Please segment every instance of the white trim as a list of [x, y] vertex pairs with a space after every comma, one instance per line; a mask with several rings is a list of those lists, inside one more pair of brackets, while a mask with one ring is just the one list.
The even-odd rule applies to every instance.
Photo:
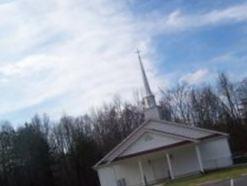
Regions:
[[[124, 152], [126, 148], [127, 148], [137, 139], [143, 134], [145, 130], [153, 130], [144, 128], [148, 123], [152, 122], [152, 121], [169, 125], [174, 125], [181, 128], [186, 128], [197, 131], [203, 131], [210, 134], [217, 134], [225, 136], [228, 136], [228, 134], [216, 131], [205, 129], [194, 127], [188, 126], [184, 124], [179, 124], [174, 122], [170, 122], [161, 120], [153, 119], [149, 119], [142, 124], [129, 135], [119, 144], [114, 148], [106, 155], [99, 161], [95, 164], [93, 168], [96, 169], [99, 167], [102, 162], [106, 161], [107, 165], [108, 164], [112, 161], [118, 156]], [[174, 134], [174, 136], [175, 137], [184, 137], [182, 136], [178, 135]], [[194, 142], [199, 141], [195, 138], [196, 139], [190, 139], [189, 137], [190, 141], [195, 140]], [[173, 134], [167, 133], [165, 134], [168, 134], [173, 135]], [[183, 136], [186, 138], [188, 139], [188, 137]], [[164, 131], [159, 131], [162, 132]]]
[[[122, 154], [126, 152], [127, 149], [139, 139], [145, 135], [145, 134], [150, 133], [156, 135], [158, 135], [174, 139], [182, 140], [181, 141], [175, 142], [171, 144], [166, 145], [168, 146], [170, 145], [174, 145], [176, 144], [184, 141], [188, 141], [197, 143], [199, 142], [198, 140], [194, 140], [189, 138], [179, 136], [164, 132], [156, 130], [149, 129], [145, 129], [145, 127], [142, 132], [142, 133], [137, 134], [136, 138], [127, 146], [123, 149], [117, 154], [116, 153], [116, 157], [114, 157], [108, 161], [111, 161], [115, 159], [113, 158], [120, 157], [121, 157]], [[151, 150], [154, 148], [149, 149]], [[165, 147], [164, 145], [163, 147]], [[130, 153], [129, 155], [131, 155]]]
[[139, 168], [140, 172], [141, 179], [142, 185], [145, 185], [145, 181], [143, 168], [141, 160], [139, 160], [138, 163]]
[[[128, 148], [130, 146], [146, 133], [150, 133], [157, 134], [169, 137], [175, 139], [185, 140], [198, 143], [199, 141], [194, 139], [181, 136], [175, 134], [171, 134], [163, 131], [156, 130], [144, 128], [139, 128], [139, 130], [137, 131], [135, 131], [135, 136], [131, 136], [131, 138], [127, 139], [132, 141], [127, 141], [125, 140], [122, 142], [116, 147], [102, 159], [93, 167], [95, 168], [100, 167], [100, 164], [103, 160], [108, 158], [107, 163], [108, 164], [112, 162], [115, 158], [121, 156]], [[118, 150], [120, 152], [114, 152], [116, 153], [113, 157], [112, 154], [113, 153], [112, 151], [116, 151]], [[125, 146], [123, 146], [123, 142], [129, 143]]]
[[198, 161], [200, 169], [201, 172], [204, 173], [203, 163], [202, 162], [200, 150], [198, 146], [199, 145], [195, 145], [195, 149]]
[[197, 143], [199, 142], [198, 140], [191, 138], [190, 138], [183, 136], [175, 134], [173, 134], [162, 131], [154, 129], [145, 129], [144, 127], [144, 131], [145, 130], [148, 132], [161, 135], [172, 138], [176, 139], [185, 140]]
[[184, 123], [173, 122], [164, 120], [152, 119], [152, 121], [159, 122], [169, 125], [174, 125], [179, 127], [186, 128], [199, 131], [211, 133], [215, 134], [219, 134], [225, 136], [229, 136], [229, 134], [227, 133], [222, 132], [214, 130], [197, 127], [191, 126], [190, 127], [187, 123], [187, 125]]
[[135, 136], [133, 135], [140, 131], [140, 129], [144, 127], [147, 123], [149, 123], [150, 120], [148, 120], [146, 121], [138, 127], [132, 132], [123, 140], [115, 147], [101, 159], [93, 166], [94, 169], [98, 169], [96, 168], [100, 166], [99, 165], [109, 157], [119, 148], [126, 142], [127, 142], [127, 140], [131, 139], [132, 136]]
[[168, 166], [171, 179], [174, 179], [175, 178], [174, 175], [171, 162], [170, 158], [170, 154], [167, 153], [166, 156]]
[[118, 178], [117, 173], [115, 168], [113, 164], [112, 168], [114, 173], [115, 181], [116, 184], [118, 180]]

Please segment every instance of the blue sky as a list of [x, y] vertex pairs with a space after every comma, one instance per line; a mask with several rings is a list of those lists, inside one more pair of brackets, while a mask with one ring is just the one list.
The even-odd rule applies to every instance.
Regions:
[[89, 111], [93, 107], [99, 107], [105, 102], [111, 101], [116, 94], [126, 100], [132, 100], [135, 91], [142, 91], [141, 77], [136, 55], [134, 51], [138, 48], [142, 51], [143, 59], [153, 91], [157, 94], [159, 87], [166, 88], [180, 82], [186, 82], [192, 85], [213, 81], [219, 72], [225, 71], [233, 80], [237, 81], [247, 76], [247, 1], [233, 0], [209, 0], [205, 1], [191, 0], [174, 0], [170, 1], [158, 0], [89, 0], [0, 0], [0, 66], [0, 119], [10, 121], [18, 125], [29, 119], [36, 113], [47, 113], [55, 120], [63, 114], [79, 115]]

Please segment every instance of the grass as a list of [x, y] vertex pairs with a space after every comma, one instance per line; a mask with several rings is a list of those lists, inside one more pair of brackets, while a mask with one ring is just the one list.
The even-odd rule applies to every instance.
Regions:
[[247, 168], [246, 166], [244, 167], [238, 167], [221, 170], [208, 173], [204, 174], [206, 175], [189, 176], [191, 177], [182, 178], [172, 181], [169, 183], [165, 184], [165, 186], [197, 186], [203, 183], [204, 183], [212, 181], [218, 181], [227, 179], [240, 177], [241, 175], [246, 174], [247, 174]]

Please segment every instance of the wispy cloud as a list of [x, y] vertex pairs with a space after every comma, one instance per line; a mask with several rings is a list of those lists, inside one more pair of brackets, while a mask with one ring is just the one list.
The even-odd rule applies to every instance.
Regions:
[[[207, 12], [200, 13], [194, 14], [187, 14], [183, 13], [180, 9], [176, 10], [165, 16], [163, 16], [163, 18], [159, 20], [159, 24], [160, 32], [167, 33], [176, 32], [185, 30], [190, 29], [196, 28], [213, 25], [225, 24], [230, 22], [234, 22], [247, 21], [247, 4], [242, 4], [230, 7], [229, 7], [225, 9], [218, 9]], [[153, 28], [157, 28], [157, 23], [151, 23], [152, 27]]]
[[[154, 66], [153, 57], [152, 48], [153, 35], [169, 32], [175, 32], [190, 28], [216, 24], [231, 21], [247, 21], [247, 4], [195, 15], [188, 15], [178, 10], [168, 14], [161, 14], [155, 17], [151, 16], [142, 20], [137, 20], [130, 11], [124, 1], [106, 0], [83, 1], [79, 0], [25, 0], [17, 1], [9, 1], [0, 5], [0, 30], [0, 52], [0, 90], [0, 115], [30, 108], [30, 115], [38, 111], [52, 113], [55, 117], [65, 111], [71, 114], [77, 114], [82, 113], [92, 106], [96, 106], [111, 99], [113, 95], [119, 94], [126, 99], [131, 99], [134, 90], [142, 86], [139, 68], [134, 51], [138, 46], [143, 51], [144, 61], [148, 71], [148, 75], [154, 88], [158, 88], [160, 84], [164, 85], [164, 80], [160, 78]], [[203, 69], [187, 75], [182, 79], [191, 83], [197, 83], [207, 75], [207, 70]], [[46, 106], [36, 110], [31, 108], [47, 101], [57, 101], [52, 107]]]
[[[3, 53], [1, 62], [0, 77], [1, 96], [0, 101], [1, 106], [0, 110], [0, 114], [9, 113], [37, 105], [49, 99], [55, 99], [61, 95], [61, 100], [55, 100], [58, 102], [56, 108], [44, 108], [42, 112], [48, 112], [56, 110], [55, 115], [65, 111], [71, 114], [78, 114], [83, 112], [92, 106], [96, 106], [102, 104], [102, 102], [110, 100], [115, 94], [119, 94], [127, 99], [131, 99], [134, 89], [141, 87], [141, 79], [139, 76], [139, 69], [134, 50], [138, 47], [142, 48], [144, 54], [149, 47], [149, 39], [137, 33], [137, 27], [124, 4], [101, 0], [92, 2], [75, 0], [71, 1], [62, 0], [42, 1], [20, 0], [0, 5], [1, 13], [0, 17], [4, 19], [0, 25], [7, 32], [1, 38], [0, 49]], [[149, 62], [152, 56], [145, 56], [145, 60], [151, 80], [154, 84], [160, 81], [155, 74], [155, 70]], [[19, 59], [13, 59], [12, 56], [19, 56]], [[29, 109], [31, 114], [37, 111]]]
[[209, 71], [206, 69], [200, 69], [192, 73], [189, 73], [187, 74], [182, 77], [181, 77], [180, 81], [182, 82], [189, 83], [187, 84], [193, 85], [198, 84], [206, 80], [207, 75], [208, 77]]

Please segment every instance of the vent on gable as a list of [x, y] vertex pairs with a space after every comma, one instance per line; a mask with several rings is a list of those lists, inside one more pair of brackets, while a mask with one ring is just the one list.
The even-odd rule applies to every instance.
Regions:
[[146, 134], [144, 139], [145, 141], [149, 141], [153, 140], [153, 137], [152, 136], [147, 134], [147, 136]]

